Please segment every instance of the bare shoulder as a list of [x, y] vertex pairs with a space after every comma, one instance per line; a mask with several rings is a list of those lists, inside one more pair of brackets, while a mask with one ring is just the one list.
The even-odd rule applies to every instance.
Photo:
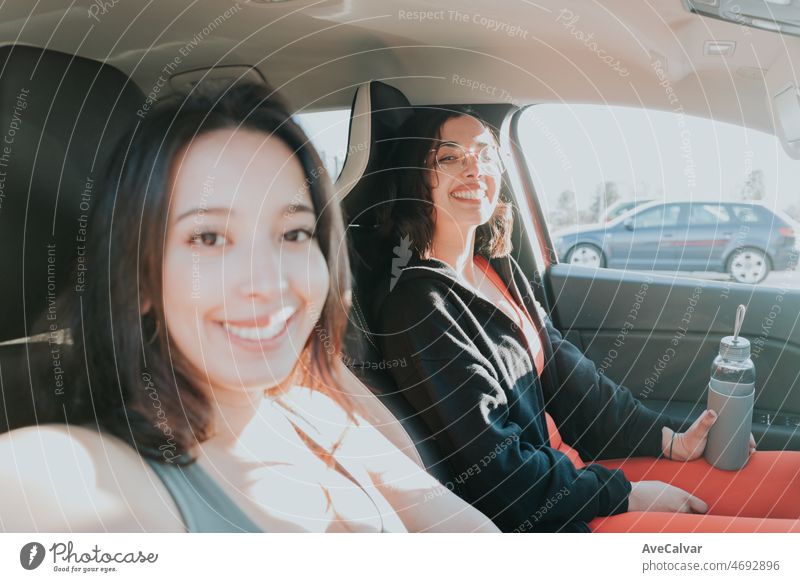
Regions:
[[0, 473], [6, 481], [13, 477], [20, 480], [37, 482], [57, 478], [63, 481], [74, 477], [80, 472], [88, 476], [87, 471], [94, 470], [92, 452], [103, 443], [99, 432], [90, 430], [86, 428], [63, 425], [40, 425], [15, 430], [0, 436]]
[[180, 531], [180, 516], [163, 484], [134, 449], [118, 439], [89, 428], [63, 425], [41, 425], [15, 430], [0, 436], [0, 484], [3, 494], [0, 504], [0, 530], [11, 531]]

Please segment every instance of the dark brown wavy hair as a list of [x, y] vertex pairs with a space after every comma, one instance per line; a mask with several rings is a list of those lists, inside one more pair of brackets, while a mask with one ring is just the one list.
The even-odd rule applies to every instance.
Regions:
[[59, 299], [71, 322], [68, 331], [73, 340], [66, 357], [68, 389], [56, 404], [58, 422], [92, 423], [132, 444], [140, 453], [170, 461], [183, 462], [191, 446], [212, 436], [212, 408], [201, 384], [206, 380], [169, 341], [162, 299], [162, 272], [172, 166], [180, 152], [198, 135], [221, 129], [249, 129], [284, 141], [302, 165], [317, 218], [315, 235], [330, 272], [330, 288], [318, 321], [306, 344], [290, 379], [321, 389], [349, 409], [343, 395], [335, 390], [335, 363], [340, 354], [347, 322], [346, 305], [350, 276], [344, 245], [343, 221], [319, 156], [280, 99], [263, 85], [243, 84], [215, 94], [196, 93], [163, 99], [123, 138], [111, 156], [106, 174], [97, 185], [97, 197], [89, 222], [89, 235], [84, 262], [88, 269], [82, 294], [71, 289]]
[[[473, 112], [468, 109], [450, 109], [429, 107], [419, 109], [401, 126], [393, 148], [383, 163], [382, 178], [389, 202], [379, 208], [377, 213], [382, 236], [386, 240], [395, 240], [408, 236], [413, 250], [422, 258], [430, 258], [435, 222], [435, 212], [429, 178], [432, 171], [427, 162], [430, 150], [441, 142], [441, 128], [450, 119], [468, 115], [475, 118], [491, 131], [490, 127]], [[513, 228], [513, 206], [505, 199], [501, 182], [501, 197], [490, 220], [476, 229], [475, 252], [490, 258], [508, 255], [512, 249], [511, 235]]]

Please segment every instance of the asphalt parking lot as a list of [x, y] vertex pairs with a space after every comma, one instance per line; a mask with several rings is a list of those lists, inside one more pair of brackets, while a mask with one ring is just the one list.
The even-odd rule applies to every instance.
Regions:
[[[800, 289], [800, 270], [795, 269], [788, 271], [772, 271], [758, 286], [769, 286], [794, 289]], [[701, 279], [725, 281], [731, 281], [731, 277], [723, 273], [701, 272], [675, 272], [676, 275], [696, 277]], [[659, 274], [668, 274], [664, 271], [658, 271]]]
[[800, 288], [800, 270], [795, 269], [791, 271], [778, 271], [770, 273], [762, 284], [775, 285], [785, 287]]

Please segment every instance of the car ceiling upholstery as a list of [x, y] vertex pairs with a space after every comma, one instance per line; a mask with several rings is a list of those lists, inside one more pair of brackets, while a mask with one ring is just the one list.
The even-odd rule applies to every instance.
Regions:
[[[180, 56], [177, 72], [224, 64], [252, 64], [301, 111], [349, 107], [356, 86], [372, 79], [383, 80], [402, 90], [413, 103], [439, 104], [497, 102], [500, 94], [520, 104], [557, 101], [626, 104], [668, 109], [674, 108], [653, 69], [654, 59], [666, 63], [665, 73], [685, 112], [732, 122], [771, 132], [773, 125], [763, 73], [780, 59], [792, 59], [800, 49], [800, 39], [688, 14], [680, 0], [615, 1], [513, 0], [502, 3], [470, 0], [449, 3], [441, 19], [422, 22], [401, 18], [400, 12], [442, 10], [442, 3], [414, 0], [398, 3], [387, 0], [292, 0], [278, 3], [201, 1], [186, 3], [123, 0], [90, 18], [91, 1], [50, 0], [33, 5], [26, 0], [13, 0], [3, 3], [0, 42], [30, 44], [107, 62], [129, 75], [146, 95], [156, 84], [164, 66]], [[736, 50], [732, 57], [704, 56], [704, 44], [710, 40], [737, 42]], [[521, 27], [518, 35], [509, 35], [470, 20], [476, 15]], [[619, 61], [630, 74], [616, 74], [586, 44], [592, 42]], [[498, 88], [494, 95], [452, 82], [454, 74]], [[448, 9], [468, 16], [466, 24], [454, 20]], [[218, 20], [232, 6], [231, 18]], [[579, 38], [579, 34], [593, 34], [591, 41]]]

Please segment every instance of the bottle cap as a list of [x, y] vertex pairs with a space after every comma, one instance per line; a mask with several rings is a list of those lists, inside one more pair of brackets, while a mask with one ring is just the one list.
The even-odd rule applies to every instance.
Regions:
[[739, 337], [731, 336], [726, 336], [721, 341], [719, 353], [722, 358], [734, 361], [745, 361], [751, 356], [751, 348], [749, 340], [740, 336]]
[[746, 306], [742, 304], [738, 306], [736, 313], [733, 336], [726, 336], [721, 341], [719, 353], [722, 358], [734, 361], [746, 361], [750, 356], [750, 342], [745, 338], [739, 337], [739, 333], [743, 324], [746, 311]]

